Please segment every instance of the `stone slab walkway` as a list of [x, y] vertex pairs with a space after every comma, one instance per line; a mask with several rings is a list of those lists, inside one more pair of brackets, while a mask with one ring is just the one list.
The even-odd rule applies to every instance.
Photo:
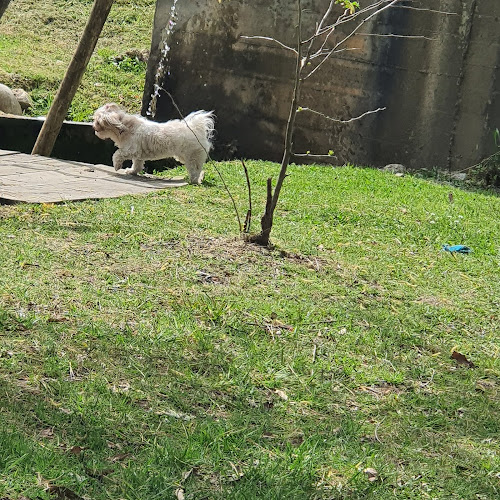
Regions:
[[131, 176], [120, 172], [115, 172], [112, 167], [103, 165], [95, 165], [31, 155], [5, 150], [0, 150], [0, 203], [15, 203], [19, 202], [34, 203], [56, 203], [89, 199], [112, 198], [127, 195], [140, 194], [182, 186], [188, 184], [181, 178], [165, 179], [149, 175]]

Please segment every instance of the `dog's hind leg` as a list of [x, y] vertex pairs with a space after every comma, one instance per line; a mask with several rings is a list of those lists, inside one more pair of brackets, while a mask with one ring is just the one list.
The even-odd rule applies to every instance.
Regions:
[[187, 167], [190, 185], [191, 184], [201, 184], [203, 180], [204, 176], [204, 173], [202, 169], [202, 166], [194, 165], [196, 166], [191, 165]]
[[131, 168], [127, 169], [126, 168], [126, 173], [133, 174], [131, 175], [136, 175], [140, 173], [143, 169], [145, 164], [144, 160], [134, 159], [133, 159]]
[[201, 184], [203, 180], [204, 176], [203, 166], [206, 158], [206, 154], [205, 153], [189, 158], [185, 163], [186, 168], [188, 172], [189, 180], [190, 184]]

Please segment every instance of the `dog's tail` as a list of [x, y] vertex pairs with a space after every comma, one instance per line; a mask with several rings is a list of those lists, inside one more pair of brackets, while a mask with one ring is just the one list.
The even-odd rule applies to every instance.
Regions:
[[184, 118], [187, 125], [195, 134], [200, 140], [206, 138], [211, 148], [212, 146], [212, 141], [215, 130], [215, 116], [214, 111], [208, 111], [200, 110], [191, 113]]

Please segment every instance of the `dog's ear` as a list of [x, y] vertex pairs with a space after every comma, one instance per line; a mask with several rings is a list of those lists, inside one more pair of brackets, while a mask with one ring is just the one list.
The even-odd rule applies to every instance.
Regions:
[[103, 109], [107, 112], [112, 112], [121, 111], [120, 107], [115, 103], [107, 103], [101, 108]]
[[107, 113], [103, 113], [99, 118], [99, 123], [102, 128], [116, 130], [118, 133], [122, 133], [126, 128], [122, 121], [124, 113], [120, 111], [114, 111]]

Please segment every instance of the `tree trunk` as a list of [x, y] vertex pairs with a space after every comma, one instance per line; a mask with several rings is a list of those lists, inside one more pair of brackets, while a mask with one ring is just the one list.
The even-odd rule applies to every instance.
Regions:
[[0, 0], [0, 19], [1, 19], [11, 0]]
[[246, 237], [246, 241], [257, 244], [263, 246], [269, 246], [269, 239], [273, 221], [272, 216], [273, 211], [271, 210], [273, 194], [272, 189], [272, 179], [268, 177], [267, 182], [267, 190], [266, 205], [264, 214], [261, 219], [261, 232], [257, 234]]
[[289, 116], [286, 129], [284, 152], [281, 164], [281, 167], [274, 193], [272, 192], [271, 179], [268, 179], [267, 188], [267, 196], [265, 212], [261, 220], [261, 232], [248, 240], [263, 246], [269, 246], [270, 240], [270, 235], [273, 223], [274, 213], [279, 197], [283, 183], [287, 175], [287, 169], [289, 165], [292, 153], [293, 145], [293, 138], [296, 118], [302, 85], [301, 73], [303, 67], [302, 52], [302, 13], [301, 0], [298, 0], [298, 25], [296, 66], [295, 75], [295, 82]]
[[45, 156], [50, 156], [56, 140], [70, 105], [75, 95], [84, 73], [95, 47], [114, 0], [95, 0], [89, 19], [72, 60], [62, 81], [33, 149], [32, 154], [37, 154]]

